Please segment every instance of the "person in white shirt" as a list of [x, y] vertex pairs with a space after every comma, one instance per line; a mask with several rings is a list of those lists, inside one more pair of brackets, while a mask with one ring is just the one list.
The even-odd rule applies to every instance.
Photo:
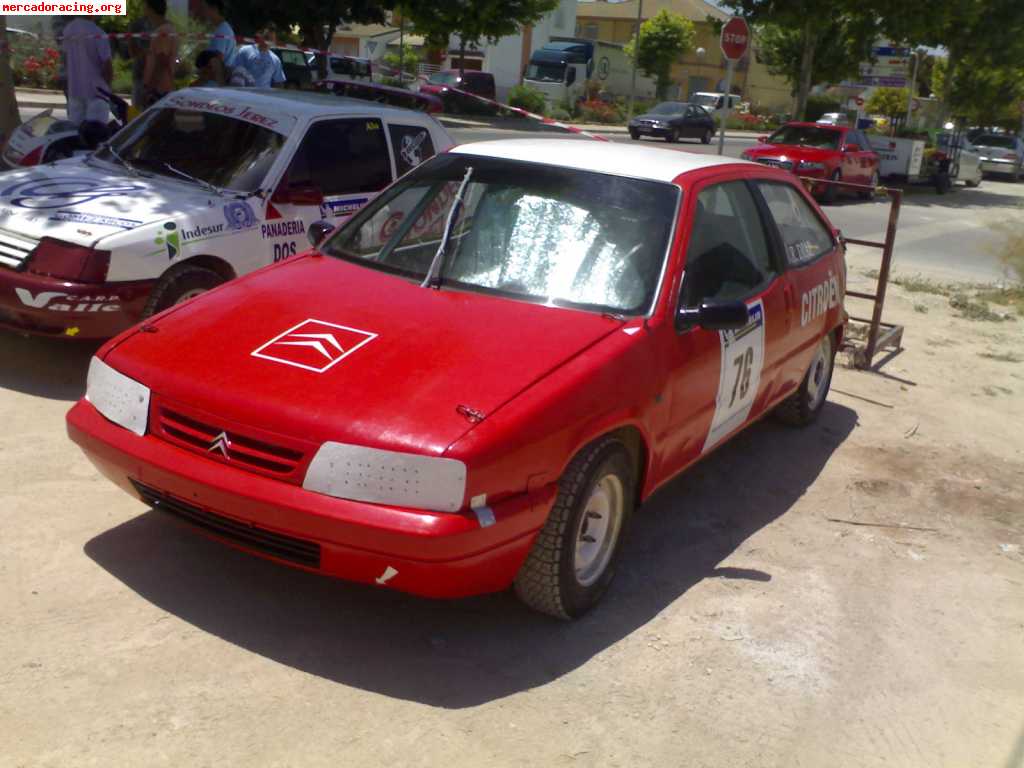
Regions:
[[106, 123], [109, 119], [109, 102], [98, 94], [97, 88], [109, 90], [113, 72], [109, 41], [102, 29], [86, 17], [79, 17], [64, 26], [61, 44], [66, 64], [67, 86], [67, 113], [69, 121], [77, 125], [87, 121]]
[[252, 77], [256, 87], [266, 88], [283, 85], [286, 80], [280, 58], [271, 50], [271, 46], [277, 41], [274, 29], [266, 28], [257, 33], [257, 43], [245, 45], [239, 48], [237, 55], [236, 64], [236, 69], [245, 69]]

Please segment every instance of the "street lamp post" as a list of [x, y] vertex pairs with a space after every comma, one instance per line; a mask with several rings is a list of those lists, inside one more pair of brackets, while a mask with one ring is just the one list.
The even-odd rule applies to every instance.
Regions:
[[631, 85], [627, 111], [627, 121], [632, 118], [634, 110], [635, 93], [637, 73], [637, 61], [639, 54], [641, 33], [643, 0], [638, 0], [638, 7], [636, 23], [635, 39]]

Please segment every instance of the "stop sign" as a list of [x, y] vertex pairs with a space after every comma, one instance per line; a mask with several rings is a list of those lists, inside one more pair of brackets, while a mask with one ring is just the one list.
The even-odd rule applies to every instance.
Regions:
[[743, 18], [734, 16], [724, 25], [721, 34], [721, 47], [723, 54], [727, 59], [735, 61], [741, 58], [746, 53], [749, 43], [749, 27]]

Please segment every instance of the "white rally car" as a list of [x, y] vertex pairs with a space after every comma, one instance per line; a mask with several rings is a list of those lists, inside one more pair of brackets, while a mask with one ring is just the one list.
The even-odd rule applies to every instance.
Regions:
[[196, 88], [172, 93], [117, 134], [108, 145], [89, 156], [0, 174], [0, 327], [41, 335], [106, 339], [151, 314], [235, 277], [299, 253], [307, 247], [306, 229], [318, 219], [341, 222], [397, 178], [435, 154], [451, 147], [454, 141], [434, 119], [424, 114], [325, 94], [250, 89]]

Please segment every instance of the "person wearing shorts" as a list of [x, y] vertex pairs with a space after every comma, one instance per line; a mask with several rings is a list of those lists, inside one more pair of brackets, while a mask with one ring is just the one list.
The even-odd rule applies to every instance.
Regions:
[[109, 90], [113, 75], [110, 45], [105, 32], [87, 17], [79, 16], [65, 26], [61, 46], [66, 60], [67, 90], [67, 112], [69, 120], [77, 126], [86, 121], [105, 123], [109, 122], [109, 102], [99, 95], [98, 88]]

